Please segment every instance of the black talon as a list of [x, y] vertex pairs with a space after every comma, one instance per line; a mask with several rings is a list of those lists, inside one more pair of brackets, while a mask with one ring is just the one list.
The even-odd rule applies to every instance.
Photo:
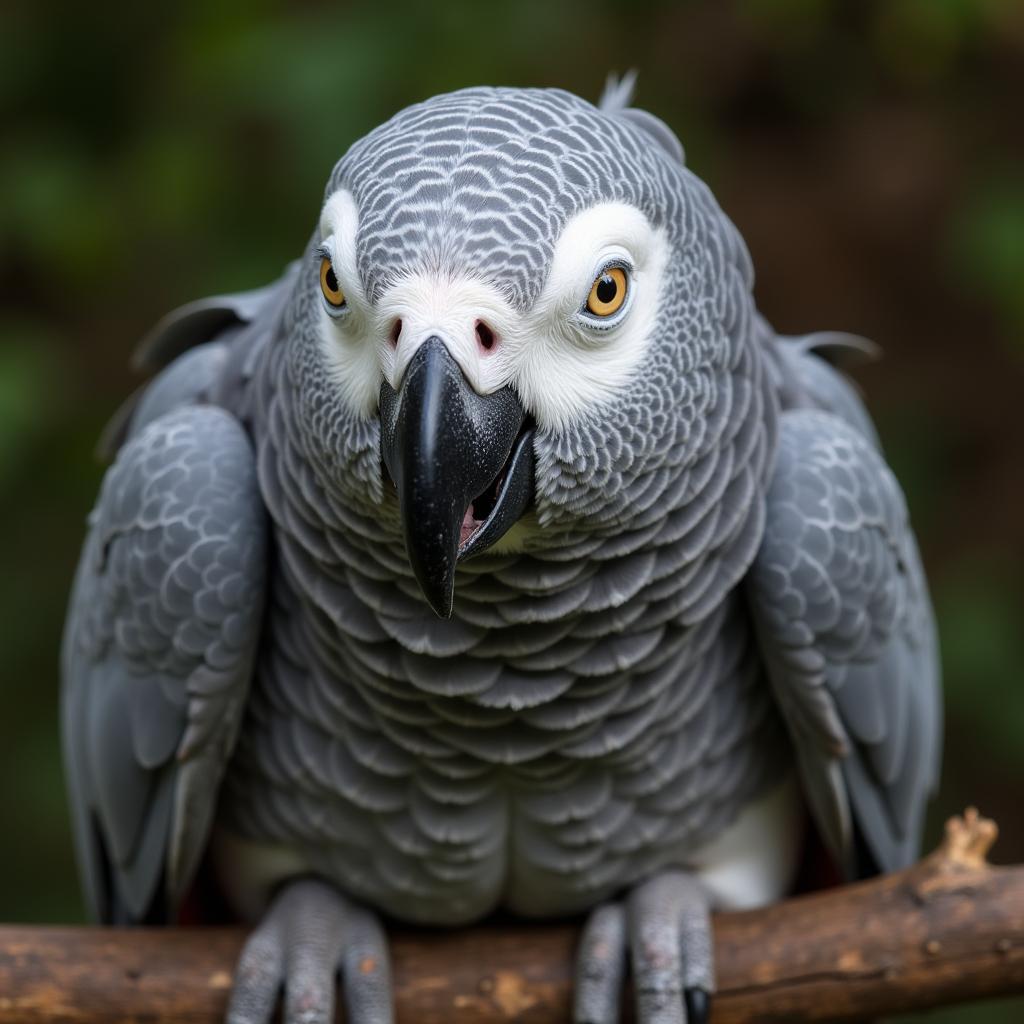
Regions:
[[709, 1016], [710, 1006], [710, 994], [703, 989], [694, 987], [685, 989], [685, 1001], [688, 1024], [706, 1024]]

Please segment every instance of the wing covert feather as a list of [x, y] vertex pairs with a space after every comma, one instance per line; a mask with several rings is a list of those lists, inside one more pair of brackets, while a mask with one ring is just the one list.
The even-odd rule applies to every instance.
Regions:
[[901, 489], [874, 445], [844, 419], [820, 410], [796, 409], [783, 414], [778, 460], [769, 492], [765, 537], [749, 579], [748, 593], [770, 681], [789, 727], [809, 802], [825, 840], [850, 875], [858, 872], [856, 834], [862, 838], [878, 869], [895, 870], [915, 857], [926, 800], [937, 783], [941, 722], [938, 664], [934, 620]]
[[263, 606], [266, 529], [250, 443], [236, 419], [217, 407], [188, 406], [162, 415], [129, 440], [108, 472], [95, 508], [72, 594], [62, 653], [62, 710], [65, 759], [79, 860], [93, 917], [134, 923], [168, 915], [189, 883], [205, 845], [222, 771], [233, 747], [250, 680]]

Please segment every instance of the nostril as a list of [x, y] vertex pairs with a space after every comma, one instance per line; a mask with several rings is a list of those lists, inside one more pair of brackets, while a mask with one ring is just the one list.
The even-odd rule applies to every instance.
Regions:
[[399, 317], [394, 324], [390, 336], [390, 342], [393, 348], [397, 346], [402, 330], [402, 321]]
[[485, 352], [490, 352], [496, 345], [498, 340], [496, 336], [486, 323], [481, 320], [477, 320], [475, 324], [475, 329], [478, 343]]

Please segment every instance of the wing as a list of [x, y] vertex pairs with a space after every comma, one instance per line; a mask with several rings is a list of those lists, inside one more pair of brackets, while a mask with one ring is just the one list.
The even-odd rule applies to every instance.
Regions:
[[909, 864], [916, 854], [926, 800], [937, 781], [940, 752], [941, 710], [937, 651], [933, 617], [902, 493], [876, 448], [846, 421], [825, 411], [803, 409], [783, 413], [778, 460], [768, 497], [766, 533], [748, 582], [748, 595], [770, 681], [792, 736], [807, 797], [824, 838], [849, 875]]
[[850, 424], [877, 448], [881, 449], [874, 427], [853, 382], [838, 368], [876, 358], [879, 350], [872, 342], [860, 337], [839, 332], [822, 332], [796, 337], [776, 336], [766, 327], [770, 341], [770, 350], [776, 362], [777, 375], [783, 408], [814, 408], [832, 412]]
[[223, 403], [224, 395], [213, 396], [210, 390], [223, 383], [225, 367], [230, 360], [229, 345], [236, 342], [242, 364], [238, 369], [246, 376], [253, 353], [276, 330], [301, 264], [296, 261], [287, 266], [281, 278], [262, 288], [246, 292], [205, 298], [187, 304], [165, 315], [142, 340], [133, 355], [133, 365], [138, 369], [159, 373], [156, 378], [129, 396], [106, 425], [97, 446], [97, 454], [104, 459], [112, 459], [132, 431], [174, 407], [193, 401]]
[[104, 480], [73, 588], [62, 653], [62, 718], [64, 753], [76, 844], [88, 902], [94, 918], [121, 922], [158, 921], [170, 915], [191, 880], [206, 843], [220, 779], [236, 738], [257, 646], [264, 591], [266, 528], [250, 443], [238, 422], [220, 408], [192, 406], [170, 412], [149, 424], [126, 444]]
[[280, 309], [294, 284], [300, 265], [300, 261], [294, 261], [288, 265], [280, 278], [265, 287], [245, 292], [209, 297], [193, 301], [170, 312], [160, 320], [139, 344], [133, 356], [133, 363], [137, 368], [152, 371], [165, 366], [191, 347], [211, 339], [235, 327], [263, 319]]

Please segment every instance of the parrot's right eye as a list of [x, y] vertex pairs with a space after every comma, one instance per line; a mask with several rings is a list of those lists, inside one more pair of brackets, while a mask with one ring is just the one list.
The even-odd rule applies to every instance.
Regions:
[[322, 256], [320, 267], [320, 283], [323, 296], [330, 307], [335, 310], [342, 310], [346, 305], [346, 298], [338, 282], [331, 259], [327, 256]]

